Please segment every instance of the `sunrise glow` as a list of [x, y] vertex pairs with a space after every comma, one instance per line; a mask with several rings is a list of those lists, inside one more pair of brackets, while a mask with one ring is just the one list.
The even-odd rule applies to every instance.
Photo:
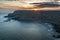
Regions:
[[27, 8], [34, 8], [34, 5], [27, 4], [23, 4], [22, 7]]
[[[4, 8], [11, 9], [17, 9], [17, 10], [21, 9], [25, 9], [28, 10], [26, 9], [32, 10], [36, 10], [34, 11], [41, 10], [55, 10], [55, 9], [59, 10], [60, 8], [60, 7], [56, 8], [52, 8], [51, 6], [51, 8], [47, 7], [48, 8], [44, 7], [44, 8], [41, 7], [37, 8], [39, 7], [35, 7], [37, 6], [29, 3], [35, 3], [48, 2], [52, 2], [50, 1], [54, 2], [54, 0], [46, 0], [48, 1], [44, 0], [18, 0], [14, 1], [14, 0], [9, 1], [11, 0], [8, 1], [4, 0], [0, 0], [0, 8]], [[60, 1], [56, 1], [59, 3]]]

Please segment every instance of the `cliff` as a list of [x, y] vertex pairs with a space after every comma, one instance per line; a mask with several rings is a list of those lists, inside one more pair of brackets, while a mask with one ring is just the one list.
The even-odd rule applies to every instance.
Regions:
[[20, 21], [27, 22], [35, 22], [39, 21], [46, 22], [50, 23], [55, 26], [54, 29], [57, 30], [55, 31], [60, 33], [60, 11], [59, 10], [55, 11], [57, 10], [53, 11], [38, 11], [26, 10], [17, 10], [12, 13], [9, 13], [8, 16], [4, 16], [10, 18], [11, 18], [11, 19]]

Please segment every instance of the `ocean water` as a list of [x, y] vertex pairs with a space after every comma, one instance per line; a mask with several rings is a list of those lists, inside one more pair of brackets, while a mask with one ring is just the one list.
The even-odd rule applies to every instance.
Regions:
[[54, 34], [53, 29], [52, 27], [54, 26], [48, 23], [43, 23], [31, 22], [32, 23], [21, 22], [13, 20], [7, 22], [3, 22], [8, 19], [3, 17], [7, 15], [9, 15], [7, 14], [14, 12], [12, 10], [2, 9], [0, 9], [0, 40], [56, 40], [51, 36]]

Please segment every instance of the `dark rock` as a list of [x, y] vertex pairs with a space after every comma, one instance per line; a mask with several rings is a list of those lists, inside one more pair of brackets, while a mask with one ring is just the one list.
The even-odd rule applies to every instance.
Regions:
[[7, 17], [11, 19], [20, 21], [27, 22], [34, 22], [39, 21], [51, 23], [53, 26], [54, 24], [54, 30], [55, 28], [56, 32], [60, 33], [60, 11], [59, 10], [55, 11], [38, 11], [26, 10], [19, 10], [15, 11], [13, 13], [9, 13]]
[[55, 38], [60, 38], [60, 35], [55, 36], [55, 35], [52, 36]]
[[60, 38], [60, 35], [59, 35], [55, 38]]

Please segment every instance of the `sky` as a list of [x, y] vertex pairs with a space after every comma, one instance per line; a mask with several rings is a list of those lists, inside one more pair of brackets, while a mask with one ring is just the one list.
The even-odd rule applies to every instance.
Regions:
[[0, 8], [8, 8], [12, 9], [10, 8], [15, 9], [28, 8], [34, 8], [34, 5], [30, 5], [29, 3], [34, 3], [47, 2], [52, 2], [50, 1], [54, 2], [56, 0], [0, 0]]

